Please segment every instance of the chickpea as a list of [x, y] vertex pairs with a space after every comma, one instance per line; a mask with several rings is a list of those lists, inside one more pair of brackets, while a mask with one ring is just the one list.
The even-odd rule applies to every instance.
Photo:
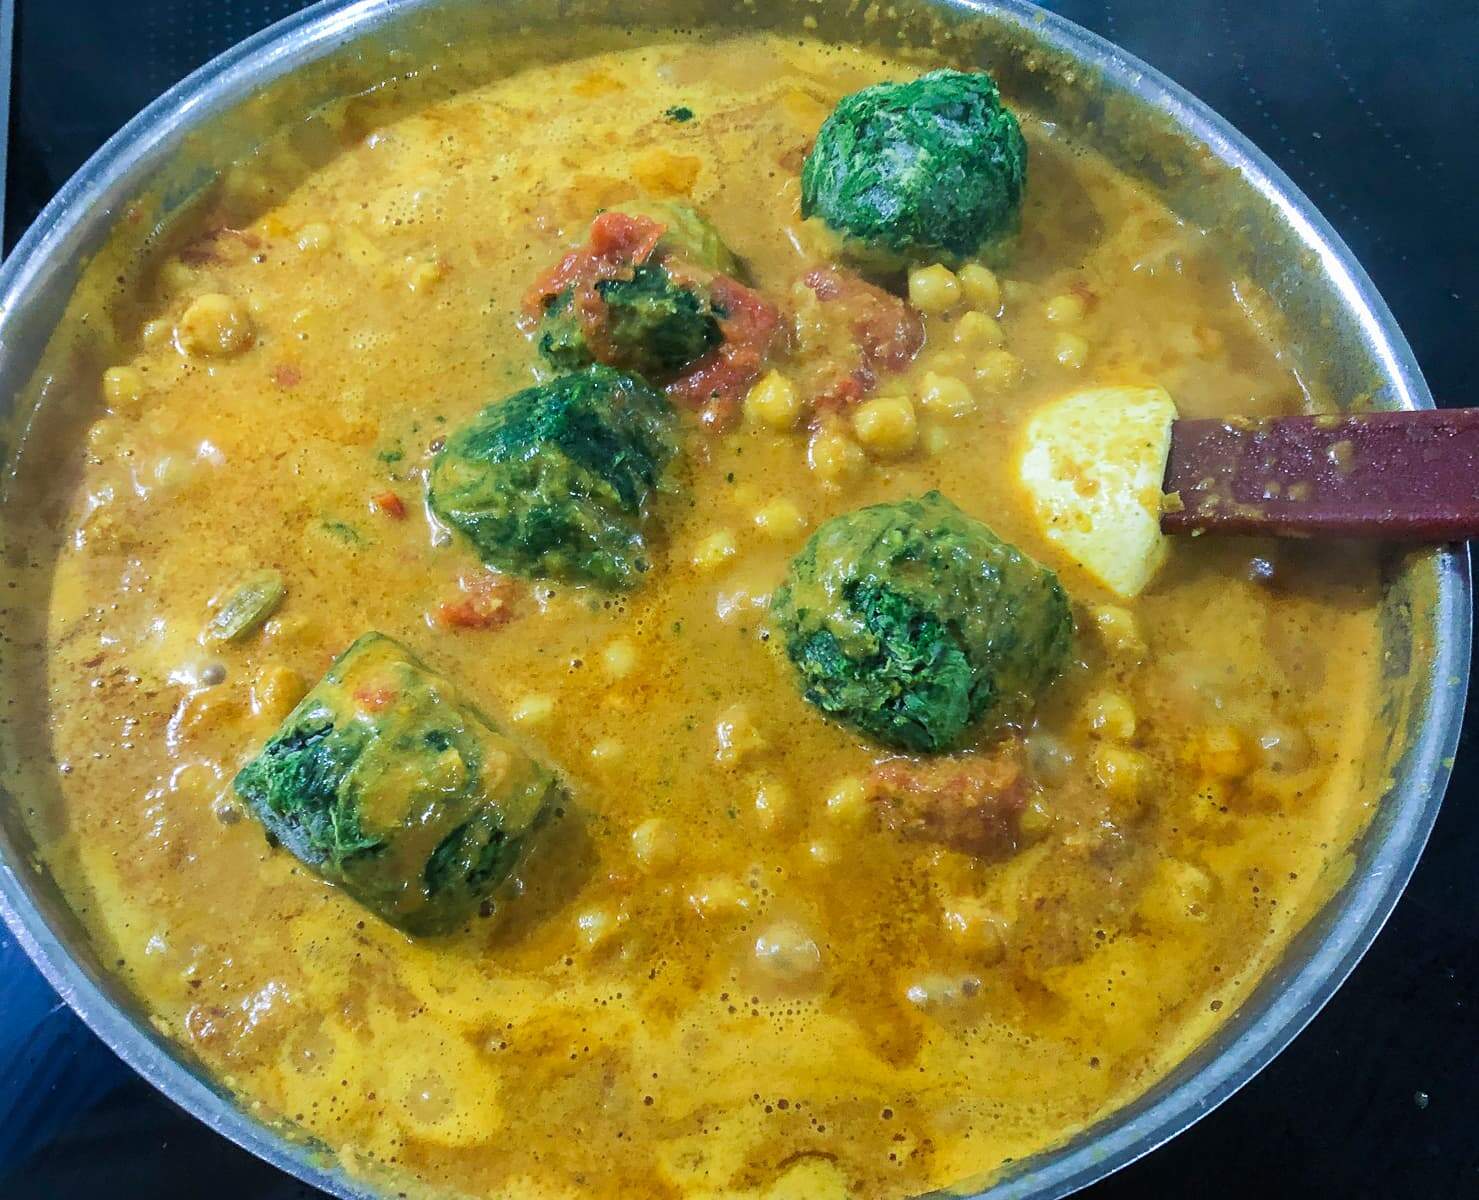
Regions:
[[783, 781], [773, 778], [763, 778], [756, 785], [754, 804], [756, 821], [762, 830], [770, 832], [786, 822], [794, 805], [792, 794], [789, 787]]
[[1133, 737], [1136, 729], [1136, 716], [1133, 708], [1127, 699], [1119, 693], [1104, 691], [1091, 698], [1087, 710], [1088, 724], [1091, 731], [1097, 735], [1115, 740], [1123, 741]]
[[660, 818], [651, 818], [635, 826], [630, 835], [632, 852], [639, 865], [649, 871], [659, 871], [674, 864], [679, 856], [679, 847], [677, 835], [669, 823]]
[[836, 862], [838, 858], [838, 853], [834, 844], [824, 839], [818, 839], [809, 844], [807, 850], [808, 856], [813, 863], [818, 866], [828, 866]]
[[613, 763], [625, 756], [625, 745], [619, 739], [607, 738], [596, 743], [590, 750], [590, 757], [595, 764], [602, 766]]
[[251, 318], [245, 306], [234, 298], [220, 293], [207, 293], [194, 300], [184, 311], [176, 328], [176, 343], [183, 352], [193, 356], [208, 357], [226, 356], [238, 353], [250, 346], [254, 336]]
[[543, 694], [528, 694], [516, 702], [510, 712], [510, 719], [520, 725], [535, 725], [545, 722], [554, 712], [554, 702], [550, 696]]
[[1020, 384], [1024, 375], [1023, 364], [1017, 356], [1004, 349], [992, 349], [982, 356], [976, 364], [975, 375], [977, 381], [993, 391], [1005, 391]]
[[711, 918], [741, 913], [751, 908], [751, 900], [739, 883], [732, 878], [718, 877], [701, 882], [687, 897], [691, 907], [702, 917]]
[[1019, 831], [1024, 839], [1035, 840], [1048, 833], [1054, 825], [1054, 815], [1039, 797], [1035, 797], [1028, 802], [1019, 815]]
[[1064, 293], [1053, 297], [1045, 305], [1044, 313], [1048, 321], [1059, 324], [1075, 324], [1082, 320], [1086, 311], [1086, 304], [1082, 297], [1072, 293]]
[[813, 435], [808, 446], [808, 465], [824, 487], [838, 488], [855, 479], [867, 465], [861, 447], [843, 430], [832, 424], [818, 429]]
[[954, 418], [966, 415], [976, 408], [976, 400], [963, 380], [929, 371], [924, 375], [919, 393], [919, 402], [926, 412], [933, 416]]
[[738, 550], [734, 535], [730, 530], [722, 529], [713, 532], [699, 542], [691, 557], [692, 565], [704, 570], [714, 570], [736, 555]]
[[1196, 756], [1198, 764], [1211, 777], [1227, 780], [1236, 780], [1248, 774], [1254, 766], [1247, 740], [1241, 732], [1232, 726], [1221, 725], [1210, 727], [1202, 731]]
[[945, 314], [959, 303], [962, 291], [958, 278], [950, 269], [941, 264], [936, 264], [911, 271], [908, 280], [908, 294], [910, 303], [922, 312], [935, 315]]
[[976, 963], [983, 966], [994, 965], [1004, 957], [1006, 945], [1007, 922], [980, 900], [973, 897], [960, 897], [943, 914], [943, 923], [952, 940]]
[[978, 311], [973, 310], [964, 313], [954, 325], [953, 338], [957, 345], [969, 349], [984, 349], [1001, 347], [1005, 339], [999, 322], [993, 317]]
[[839, 780], [828, 795], [825, 804], [828, 817], [842, 825], [857, 826], [865, 819], [869, 811], [868, 791], [862, 780], [849, 776]]
[[755, 723], [748, 708], [740, 703], [729, 707], [720, 714], [715, 726], [716, 758], [721, 765], [734, 765], [760, 754], [769, 748], [769, 743]]
[[791, 381], [778, 371], [771, 370], [750, 388], [744, 402], [744, 415], [754, 423], [773, 430], [784, 432], [794, 428], [801, 414], [801, 402]]
[[1096, 778], [1114, 802], [1116, 809], [1129, 817], [1138, 811], [1144, 799], [1143, 794], [1150, 775], [1148, 759], [1140, 752], [1102, 743], [1093, 752], [1093, 766]]
[[1097, 632], [1106, 649], [1112, 653], [1125, 655], [1139, 662], [1149, 650], [1141, 635], [1137, 620], [1130, 610], [1116, 605], [1103, 605], [1092, 610], [1093, 621]]
[[588, 949], [596, 949], [611, 938], [628, 919], [626, 912], [615, 912], [604, 906], [594, 906], [579, 913], [576, 918], [576, 925], [579, 936]]
[[789, 499], [782, 497], [772, 501], [754, 514], [754, 524], [761, 533], [770, 538], [781, 540], [794, 537], [806, 528], [806, 519], [798, 507]]
[[1087, 361], [1089, 350], [1089, 343], [1079, 335], [1068, 333], [1058, 335], [1054, 345], [1054, 356], [1059, 364], [1067, 368], [1076, 370], [1082, 368]]
[[789, 983], [801, 982], [817, 974], [821, 968], [821, 955], [816, 943], [802, 927], [791, 921], [779, 921], [769, 926], [756, 937], [753, 946], [753, 953], [756, 965], [777, 980]]
[[608, 674], [615, 679], [621, 679], [630, 675], [637, 665], [638, 655], [636, 647], [628, 639], [622, 638], [612, 642], [603, 650], [602, 661]]
[[961, 268], [957, 275], [969, 303], [987, 315], [996, 316], [1001, 310], [1002, 289], [996, 275], [988, 268], [980, 264], [971, 263]]
[[280, 721], [298, 702], [306, 692], [306, 685], [301, 675], [291, 668], [278, 664], [270, 664], [259, 670], [251, 685], [249, 700], [252, 713], [271, 722]]
[[1151, 923], [1172, 927], [1188, 921], [1201, 922], [1208, 918], [1206, 906], [1213, 894], [1213, 881], [1205, 871], [1192, 863], [1177, 859], [1166, 859], [1159, 863], [1141, 902], [1140, 911]]
[[102, 380], [103, 395], [110, 410], [121, 415], [136, 415], [142, 406], [146, 386], [143, 374], [136, 368], [129, 366], [109, 368], [103, 373]]
[[414, 293], [426, 293], [434, 289], [446, 275], [445, 265], [439, 259], [413, 264], [406, 277], [407, 288]]
[[853, 415], [853, 425], [858, 441], [871, 455], [882, 457], [891, 457], [905, 454], [916, 446], [918, 435], [918, 426], [913, 403], [906, 397], [889, 396], [871, 399], [857, 407]]
[[333, 241], [333, 231], [327, 224], [315, 222], [303, 225], [299, 230], [296, 244], [299, 250], [306, 253], [319, 253], [329, 248]]

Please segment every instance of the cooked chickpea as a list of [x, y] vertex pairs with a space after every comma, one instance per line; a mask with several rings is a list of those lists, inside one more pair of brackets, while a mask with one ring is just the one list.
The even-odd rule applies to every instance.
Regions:
[[763, 778], [756, 784], [754, 806], [756, 821], [760, 828], [768, 832], [786, 823], [794, 806], [791, 790], [784, 781], [772, 778]]
[[816, 866], [827, 866], [836, 862], [838, 857], [837, 851], [834, 844], [824, 839], [819, 839], [811, 842], [807, 848], [808, 857]]
[[779, 921], [770, 925], [755, 938], [753, 949], [755, 962], [765, 973], [782, 982], [799, 983], [817, 974], [821, 967], [821, 954], [815, 941], [800, 925], [790, 921]]
[[1040, 797], [1033, 797], [1024, 807], [1019, 816], [1019, 831], [1026, 841], [1036, 840], [1050, 831], [1054, 823], [1054, 815]]
[[972, 263], [962, 267], [957, 276], [967, 299], [972, 306], [988, 315], [995, 316], [1001, 311], [1002, 290], [996, 275], [984, 265]]
[[333, 231], [327, 224], [314, 222], [304, 225], [299, 229], [296, 244], [299, 250], [306, 253], [319, 253], [329, 248], [333, 241]]
[[693, 565], [704, 570], [713, 570], [721, 566], [739, 552], [734, 535], [730, 530], [722, 529], [711, 533], [701, 540], [694, 549], [691, 559]]
[[1024, 368], [1020, 358], [1005, 349], [993, 349], [981, 356], [976, 362], [975, 375], [977, 381], [992, 391], [1005, 391], [1020, 384], [1024, 375]]
[[633, 856], [642, 867], [649, 871], [659, 871], [674, 864], [677, 860], [679, 852], [678, 838], [670, 823], [660, 818], [650, 818], [636, 826], [629, 835]]
[[866, 466], [866, 460], [857, 442], [839, 427], [829, 425], [819, 429], [813, 434], [808, 447], [808, 465], [824, 486], [836, 488], [842, 486], [857, 477]]
[[1130, 815], [1137, 811], [1143, 799], [1143, 792], [1149, 776], [1149, 763], [1144, 754], [1115, 745], [1101, 744], [1093, 752], [1093, 766], [1096, 778], [1118, 807]]
[[914, 448], [918, 437], [918, 425], [913, 403], [906, 397], [888, 396], [871, 399], [858, 406], [853, 413], [853, 427], [859, 442], [864, 449], [875, 456], [890, 457], [904, 454]]
[[999, 962], [1005, 955], [1007, 926], [1006, 921], [980, 899], [973, 897], [960, 897], [947, 908], [942, 917], [944, 927], [952, 939], [976, 964], [988, 966]]
[[533, 725], [545, 722], [554, 712], [554, 702], [550, 696], [542, 694], [528, 694], [518, 700], [510, 711], [510, 719], [519, 724]]
[[109, 409], [121, 415], [135, 415], [141, 408], [146, 386], [143, 374], [136, 368], [129, 366], [108, 368], [102, 375], [103, 395]]
[[806, 519], [795, 503], [785, 498], [777, 498], [754, 513], [754, 524], [761, 533], [773, 539], [782, 540], [796, 536], [806, 528]]
[[1129, 701], [1122, 695], [1116, 692], [1105, 691], [1097, 694], [1091, 698], [1087, 707], [1087, 722], [1091, 731], [1099, 736], [1122, 741], [1133, 737], [1136, 729], [1136, 715]]
[[1075, 324], [1082, 320], [1086, 311], [1085, 300], [1074, 293], [1063, 293], [1050, 298], [1045, 307], [1044, 314], [1048, 321], [1059, 324]]
[[1089, 352], [1089, 343], [1077, 334], [1065, 333], [1058, 336], [1054, 344], [1054, 357], [1059, 364], [1070, 369], [1080, 369], [1086, 364]]
[[1234, 780], [1247, 775], [1254, 765], [1248, 741], [1240, 731], [1231, 726], [1219, 725], [1204, 729], [1200, 735], [1196, 758], [1203, 771], [1216, 778]]
[[739, 914], [751, 908], [751, 898], [744, 888], [734, 879], [727, 877], [718, 877], [700, 882], [687, 897], [690, 906], [702, 917], [711, 918]]
[[941, 264], [936, 264], [911, 271], [908, 278], [908, 296], [911, 304], [923, 312], [936, 315], [944, 314], [959, 303], [962, 291], [958, 278], [950, 269]]
[[721, 765], [734, 765], [764, 752], [768, 747], [768, 742], [755, 723], [746, 705], [737, 704], [729, 707], [720, 714], [715, 726], [716, 758]]
[[261, 668], [252, 682], [249, 698], [250, 707], [253, 714], [271, 722], [280, 721], [306, 693], [307, 687], [302, 677], [296, 670], [280, 664], [270, 664]]
[[843, 825], [854, 826], [861, 824], [869, 812], [869, 797], [865, 783], [856, 777], [851, 776], [840, 779], [833, 787], [825, 800], [826, 812], [829, 818]]
[[232, 355], [246, 349], [253, 341], [252, 321], [245, 305], [231, 297], [220, 293], [207, 293], [194, 300], [184, 311], [176, 328], [176, 341], [181, 350], [189, 355], [209, 357]]
[[603, 906], [594, 906], [580, 912], [576, 918], [576, 926], [579, 937], [588, 949], [595, 949], [611, 938], [628, 918], [626, 913], [612, 910]]
[[993, 317], [981, 312], [973, 310], [965, 313], [956, 322], [953, 329], [953, 339], [956, 344], [967, 350], [989, 349], [1000, 347], [1005, 339], [999, 322]]
[[616, 739], [606, 738], [596, 743], [590, 750], [590, 758], [600, 767], [620, 760], [625, 754], [625, 744]]
[[628, 639], [623, 638], [612, 641], [602, 652], [602, 661], [607, 673], [614, 679], [622, 679], [630, 675], [637, 665], [638, 655], [635, 645]]
[[1157, 866], [1154, 876], [1146, 888], [1140, 906], [1140, 913], [1154, 924], [1173, 927], [1187, 921], [1204, 922], [1208, 916], [1206, 907], [1213, 894], [1213, 881], [1206, 871], [1187, 861], [1175, 858], [1162, 860]]
[[777, 370], [771, 370], [750, 388], [744, 402], [744, 415], [754, 423], [776, 431], [788, 431], [795, 427], [801, 413], [801, 402], [791, 381]]
[[418, 262], [411, 266], [406, 278], [407, 287], [414, 293], [425, 293], [435, 288], [446, 275], [445, 265], [439, 260]]
[[919, 392], [919, 403], [930, 416], [955, 418], [968, 414], [976, 408], [976, 401], [967, 385], [960, 379], [927, 371], [923, 378]]
[[1139, 661], [1147, 652], [1147, 647], [1140, 633], [1137, 620], [1131, 611], [1120, 606], [1105, 605], [1092, 609], [1092, 616], [1096, 630], [1106, 649], [1112, 653], [1125, 655]]
[[182, 293], [196, 286], [198, 278], [197, 269], [177, 259], [170, 259], [161, 265], [159, 272], [159, 281], [167, 291], [177, 294]]

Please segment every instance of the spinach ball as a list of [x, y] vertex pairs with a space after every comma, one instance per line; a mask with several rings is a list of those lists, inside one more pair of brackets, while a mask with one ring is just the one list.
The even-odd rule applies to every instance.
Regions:
[[660, 202], [637, 202], [599, 214], [592, 222], [586, 242], [538, 279], [525, 301], [529, 316], [538, 318], [537, 345], [543, 357], [556, 369], [572, 370], [597, 362], [642, 376], [657, 384], [668, 383], [724, 343], [723, 319], [730, 315], [714, 293], [715, 276], [740, 277], [743, 268], [711, 224], [689, 206]]
[[597, 360], [658, 382], [670, 380], [723, 341], [717, 315], [709, 301], [692, 288], [678, 285], [663, 265], [643, 264], [634, 268], [630, 278], [602, 279], [592, 286], [601, 308], [598, 320], [593, 320], [577, 301], [575, 289], [569, 287], [546, 302], [538, 345], [541, 355], [556, 369], [575, 369]]
[[450, 435], [432, 467], [428, 502], [438, 517], [467, 537], [485, 563], [509, 574], [618, 588], [634, 586], [648, 566], [647, 536], [651, 504], [677, 451], [676, 416], [666, 399], [641, 379], [604, 366], [594, 366], [524, 390], [484, 409], [473, 421]]
[[1027, 147], [1015, 116], [1002, 105], [996, 83], [986, 73], [936, 70], [907, 83], [879, 83], [845, 97], [823, 124], [802, 169], [802, 216], [816, 215], [843, 238], [845, 251], [864, 264], [891, 270], [933, 261], [954, 265], [971, 258], [1001, 261], [1017, 232], [1027, 169]]
[[448, 932], [466, 921], [518, 862], [525, 840], [558, 789], [553, 775], [398, 642], [376, 632], [354, 641], [292, 711], [257, 756], [238, 772], [233, 786], [276, 841], [317, 874], [337, 884], [382, 919], [414, 935]]
[[989, 716], [1021, 715], [1067, 663], [1074, 631], [1068, 601], [1056, 577], [935, 491], [919, 498], [873, 505], [823, 523], [791, 564], [786, 580], [774, 596], [772, 612], [808, 701], [885, 746], [918, 753], [935, 753], [958, 747], [974, 724]]

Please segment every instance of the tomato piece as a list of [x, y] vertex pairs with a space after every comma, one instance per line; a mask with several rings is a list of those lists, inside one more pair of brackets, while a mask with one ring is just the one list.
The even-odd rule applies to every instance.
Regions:
[[397, 520], [403, 520], [406, 515], [406, 509], [404, 503], [398, 494], [390, 489], [371, 498], [371, 507], [377, 511]]
[[699, 410], [705, 426], [717, 429], [727, 428], [735, 418], [746, 387], [761, 373], [780, 326], [780, 311], [757, 291], [727, 276], [714, 274], [708, 284], [712, 305], [726, 314], [718, 320], [725, 340], [665, 389], [671, 400]]
[[586, 244], [570, 253], [537, 280], [525, 297], [525, 311], [535, 317], [542, 315], [546, 301], [570, 288], [583, 315], [585, 297], [595, 297], [594, 285], [602, 280], [629, 276], [635, 266], [651, 256], [666, 229], [662, 224], [645, 217], [610, 211], [601, 214], [592, 222]]
[[1028, 799], [1028, 784], [1022, 768], [1020, 744], [1015, 741], [991, 753], [962, 755], [930, 762], [899, 759], [879, 764], [867, 781], [882, 823], [908, 839], [940, 844], [983, 858], [1000, 858], [1015, 852], [1020, 842], [1020, 817]]
[[501, 628], [516, 616], [514, 601], [519, 585], [505, 577], [486, 573], [462, 576], [458, 582], [462, 595], [450, 600], [439, 602], [431, 614], [433, 623], [444, 630], [489, 630]]

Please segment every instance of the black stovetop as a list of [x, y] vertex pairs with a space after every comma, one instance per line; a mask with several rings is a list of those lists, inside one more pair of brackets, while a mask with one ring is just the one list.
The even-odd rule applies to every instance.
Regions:
[[[1060, 0], [1048, 5], [1150, 61], [1216, 108], [1274, 158], [1325, 213], [1370, 272], [1402, 323], [1440, 403], [1479, 402], [1470, 387], [1468, 355], [1479, 332], [1479, 239], [1475, 222], [1479, 183], [1478, 3], [1460, 0]], [[1258, 1195], [1342, 1200], [1479, 1197], [1479, 830], [1479, 754], [1471, 719], [1435, 837], [1390, 925], [1344, 988], [1294, 1045], [1227, 1104], [1162, 1150], [1086, 1193], [1097, 1200]], [[315, 1195], [217, 1137], [137, 1080], [58, 1002], [10, 940], [0, 933], [0, 1194], [12, 1200], [196, 1200], [285, 1200]], [[229, 44], [301, 6], [290, 0], [19, 0], [4, 232], [8, 248], [54, 191], [104, 139], [160, 91]]]

